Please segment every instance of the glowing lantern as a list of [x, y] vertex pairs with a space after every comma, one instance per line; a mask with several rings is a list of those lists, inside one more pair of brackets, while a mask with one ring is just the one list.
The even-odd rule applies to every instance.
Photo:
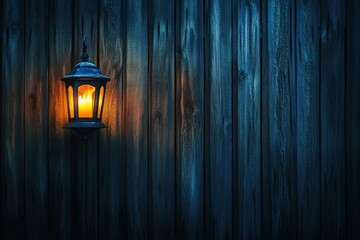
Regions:
[[83, 133], [100, 128], [106, 128], [107, 126], [101, 122], [102, 117], [106, 86], [106, 82], [110, 81], [110, 78], [102, 74], [100, 70], [96, 66], [96, 65], [88, 61], [89, 56], [86, 52], [87, 47], [86, 42], [86, 35], [83, 38], [83, 53], [81, 54], [82, 62], [78, 63], [70, 73], [62, 78], [66, 86], [66, 90], [69, 122], [64, 127], [64, 128], [77, 130]]

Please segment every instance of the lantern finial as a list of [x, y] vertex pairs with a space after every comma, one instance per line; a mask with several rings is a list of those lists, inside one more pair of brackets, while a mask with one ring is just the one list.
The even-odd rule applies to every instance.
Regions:
[[87, 48], [87, 42], [86, 44], [87, 37], [85, 34], [83, 37], [83, 51], [81, 55], [81, 57], [83, 60], [84, 61], [88, 61], [89, 56], [86, 52]]

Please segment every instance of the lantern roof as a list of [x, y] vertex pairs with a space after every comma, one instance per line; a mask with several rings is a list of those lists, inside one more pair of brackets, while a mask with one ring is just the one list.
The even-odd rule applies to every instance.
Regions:
[[76, 65], [72, 71], [67, 75], [62, 78], [63, 81], [66, 81], [68, 79], [95, 79], [107, 81], [110, 81], [110, 78], [106, 76], [100, 71], [96, 65], [88, 60], [89, 56], [86, 52], [87, 47], [86, 40], [87, 36], [83, 36], [83, 51], [81, 55], [82, 61]]
[[83, 59], [83, 61], [77, 64], [71, 72], [67, 75], [62, 78], [62, 80], [63, 80], [75, 78], [97, 79], [101, 79], [109, 82], [110, 78], [104, 75], [98, 68], [94, 63], [88, 61]]

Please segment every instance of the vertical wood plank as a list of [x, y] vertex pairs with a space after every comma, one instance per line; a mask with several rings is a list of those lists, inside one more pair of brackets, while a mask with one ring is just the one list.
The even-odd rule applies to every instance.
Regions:
[[[72, 152], [76, 157], [72, 170], [72, 178], [76, 179], [72, 185], [73, 190], [72, 203], [74, 212], [72, 212], [72, 236], [77, 239], [97, 239], [98, 235], [98, 170], [98, 136], [97, 132], [91, 133], [86, 140], [80, 134], [73, 132], [72, 136], [76, 142], [72, 146]], [[78, 0], [73, 3], [73, 18], [75, 19], [73, 39], [73, 44], [72, 68], [81, 61], [80, 57], [82, 50], [82, 36], [86, 35], [88, 48], [89, 60], [99, 66], [98, 61], [98, 0], [92, 0], [88, 1], [84, 0]]]
[[345, 123], [344, 119], [345, 115], [345, 101], [344, 56], [344, 35], [345, 13], [345, 2], [340, 0], [332, 1], [321, 1], [321, 62], [320, 99], [321, 103], [320, 107], [321, 137], [321, 221], [321, 238], [328, 239], [343, 239], [345, 231], [345, 177], [344, 173], [345, 169]]
[[292, 32], [294, 21], [293, 11], [294, 5], [294, 1], [278, 0], [272, 0], [268, 2], [268, 17], [267, 21], [268, 35], [268, 40], [269, 86], [268, 106], [269, 110], [269, 152], [268, 159], [262, 159], [270, 162], [271, 201], [272, 207], [272, 235], [273, 239], [292, 239], [296, 238], [297, 224], [296, 210], [297, 206], [296, 193], [296, 167], [294, 145], [294, 141], [296, 132], [294, 124], [296, 115], [294, 90], [296, 82], [293, 74], [294, 54], [292, 43], [293, 36]]
[[320, 233], [319, 229], [320, 223], [320, 162], [319, 113], [319, 103], [320, 99], [319, 92], [319, 42], [318, 38], [319, 34], [319, 4], [315, 1], [296, 1], [296, 41], [297, 87], [296, 98], [297, 116], [296, 127], [297, 131], [296, 140], [297, 149], [296, 153], [297, 161], [297, 178], [298, 218], [298, 235], [299, 239], [320, 239]]
[[238, 136], [238, 144], [234, 150], [237, 151], [238, 160], [238, 187], [239, 197], [238, 201], [239, 209], [239, 226], [236, 226], [242, 239], [259, 239], [261, 236], [261, 148], [260, 105], [261, 94], [260, 83], [260, 5], [258, 0], [253, 1], [239, 1], [235, 13], [236, 23], [236, 39], [234, 55], [236, 56], [235, 76], [237, 96], [237, 118], [238, 128], [236, 129]]
[[[0, 165], [0, 189], [4, 189], [4, 185], [3, 184], [5, 179], [4, 178], [4, 167], [2, 159], [3, 159], [3, 138], [2, 140], [3, 132], [3, 124], [2, 126], [3, 121], [3, 117], [2, 112], [3, 114], [2, 108], [3, 110], [2, 101], [3, 103], [2, 94], [3, 96], [2, 87], [3, 77], [2, 70], [3, 66], [1, 63], [0, 68], [0, 97], [1, 101], [0, 106], [0, 160], [1, 158]], [[1, 62], [3, 59], [3, 53], [2, 49], [3, 45], [3, 34], [4, 36], [3, 29], [3, 14], [2, 9], [1, 12], [2, 16], [0, 19], [0, 54]], [[0, 214], [0, 237], [2, 237], [2, 233], [4, 232], [4, 226], [5, 218], [4, 214]], [[1, 195], [0, 196], [0, 211], [2, 212], [4, 211], [3, 206], [4, 198], [3, 194]], [[1, 9], [5, 8], [4, 7], [3, 4], [3, 0], [0, 4]]]
[[208, 5], [209, 29], [207, 42], [209, 41], [207, 46], [206, 53], [208, 60], [206, 64], [206, 71], [208, 71], [206, 82], [209, 86], [208, 106], [209, 126], [207, 135], [209, 139], [207, 148], [209, 148], [206, 163], [208, 167], [207, 189], [209, 198], [209, 213], [208, 217], [210, 222], [206, 229], [209, 231], [209, 237], [213, 239], [221, 239], [232, 238], [232, 152], [232, 63], [231, 59], [232, 47], [232, 37], [231, 28], [227, 28], [231, 25], [231, 1], [209, 0]]
[[359, 161], [360, 157], [360, 100], [359, 96], [360, 90], [360, 35], [360, 2], [355, 0], [349, 0], [347, 5], [346, 22], [346, 41], [345, 45], [346, 49], [346, 57], [345, 61], [346, 65], [346, 101], [346, 115], [345, 119], [346, 137], [345, 141], [346, 147], [346, 171], [346, 233], [346, 239], [360, 239], [360, 231], [359, 227], [360, 221], [360, 165]]
[[208, 69], [210, 69], [210, 60], [209, 56], [210, 44], [210, 15], [209, 11], [210, 1], [206, 0], [207, 1], [203, 1], [204, 5], [203, 11], [204, 17], [204, 41], [203, 39], [204, 47], [204, 109], [204, 170], [204, 185], [204, 199], [203, 197], [204, 205], [203, 221], [204, 227], [204, 239], [211, 239], [211, 231], [210, 233], [211, 225], [211, 218], [210, 220], [211, 213], [210, 208], [211, 210], [210, 184], [210, 146], [210, 108], [210, 74]]
[[260, 1], [261, 15], [261, 86], [261, 166], [262, 170], [261, 183], [262, 205], [262, 238], [267, 238], [271, 239], [272, 229], [273, 224], [272, 221], [271, 188], [270, 172], [271, 174], [270, 168], [269, 153], [270, 149], [269, 138], [269, 133], [270, 129], [269, 122], [269, 103], [268, 103], [270, 91], [269, 90], [270, 83], [269, 78], [269, 63], [268, 26], [268, 1]]
[[179, 218], [177, 224], [177, 235], [183, 239], [199, 239], [203, 238], [203, 176], [204, 166], [203, 162], [204, 154], [204, 67], [203, 24], [203, 1], [198, 1], [186, 0], [177, 4], [176, 13], [176, 141], [177, 167], [176, 171], [177, 181], [177, 199], [179, 199], [176, 207]]
[[132, 0], [127, 2], [126, 11], [126, 66], [125, 77], [126, 81], [125, 98], [125, 112], [126, 116], [125, 123], [125, 148], [127, 183], [127, 202], [129, 239], [138, 239], [151, 238], [149, 218], [149, 205], [151, 206], [148, 189], [151, 184], [149, 181], [148, 142], [148, 133], [149, 129], [148, 124], [148, 73], [149, 69], [148, 64], [148, 1], [138, 0], [134, 1]]
[[49, 121], [49, 143], [48, 147], [49, 157], [49, 216], [49, 239], [71, 239], [71, 182], [70, 141], [70, 132], [62, 128], [68, 121], [65, 85], [61, 80], [62, 77], [68, 74], [71, 70], [72, 41], [71, 28], [69, 32], [69, 27], [73, 24], [71, 16], [71, 0], [58, 0], [50, 3], [49, 10], [49, 24], [48, 28], [49, 33], [48, 37], [49, 43], [49, 62], [48, 69], [49, 77], [48, 81], [49, 107], [48, 113]]
[[43, 239], [48, 238], [48, 158], [47, 154], [48, 138], [48, 78], [47, 73], [48, 59], [47, 24], [46, 14], [47, 10], [46, 2], [38, 0], [36, 1], [26, 1], [25, 19], [26, 17], [25, 32], [25, 107], [25, 148], [24, 152], [25, 158], [25, 224], [26, 228], [25, 230], [26, 238], [31, 239]]
[[150, 9], [150, 41], [149, 45], [151, 49], [150, 56], [151, 56], [150, 95], [150, 145], [152, 196], [152, 219], [153, 235], [154, 239], [171, 239], [175, 237], [175, 190], [174, 186], [175, 178], [175, 92], [174, 43], [174, 14], [175, 8], [174, 1], [164, 0], [153, 0]]
[[2, 90], [1, 94], [2, 116], [2, 136], [1, 134], [3, 149], [1, 159], [3, 179], [1, 191], [2, 198], [1, 215], [3, 225], [1, 228], [0, 238], [5, 239], [23, 239], [25, 236], [25, 223], [24, 206], [25, 202], [24, 193], [24, 99], [24, 7], [24, 0], [8, 0], [2, 2], [2, 15], [3, 21], [2, 30], [2, 70]]
[[113, 239], [126, 238], [127, 230], [126, 203], [126, 168], [123, 150], [124, 141], [122, 134], [124, 128], [123, 123], [124, 114], [123, 107], [123, 92], [124, 50], [124, 33], [125, 19], [124, 12], [125, 1], [100, 0], [99, 13], [99, 58], [100, 62], [99, 67], [103, 73], [111, 78], [111, 81], [107, 83], [106, 95], [104, 103], [103, 121], [109, 128], [100, 131], [99, 162], [100, 160], [99, 199], [100, 214], [99, 219], [99, 239]]

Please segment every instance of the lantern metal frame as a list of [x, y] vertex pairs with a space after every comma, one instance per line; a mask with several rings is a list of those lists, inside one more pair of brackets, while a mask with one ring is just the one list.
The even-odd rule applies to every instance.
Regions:
[[[105, 124], [101, 122], [103, 113], [105, 96], [106, 92], [106, 83], [111, 79], [100, 72], [97, 66], [88, 60], [89, 56], [86, 52], [87, 47], [86, 40], [87, 36], [83, 36], [83, 52], [81, 55], [82, 61], [76, 65], [72, 71], [61, 79], [65, 84], [67, 102], [68, 118], [68, 123], [63, 127], [66, 129], [71, 129], [79, 132], [84, 135], [97, 129], [104, 128], [108, 128]], [[80, 117], [79, 114], [78, 91], [79, 87], [84, 85], [89, 85], [95, 88], [95, 95], [93, 102], [92, 117]], [[71, 104], [69, 93], [69, 88], [72, 87], [72, 102], [73, 106], [69, 105]], [[101, 106], [99, 106], [100, 96], [100, 90], [103, 86], [103, 92], [101, 102]], [[73, 118], [71, 112], [71, 108], [72, 106], [73, 112]], [[101, 108], [99, 113], [99, 107]]]

